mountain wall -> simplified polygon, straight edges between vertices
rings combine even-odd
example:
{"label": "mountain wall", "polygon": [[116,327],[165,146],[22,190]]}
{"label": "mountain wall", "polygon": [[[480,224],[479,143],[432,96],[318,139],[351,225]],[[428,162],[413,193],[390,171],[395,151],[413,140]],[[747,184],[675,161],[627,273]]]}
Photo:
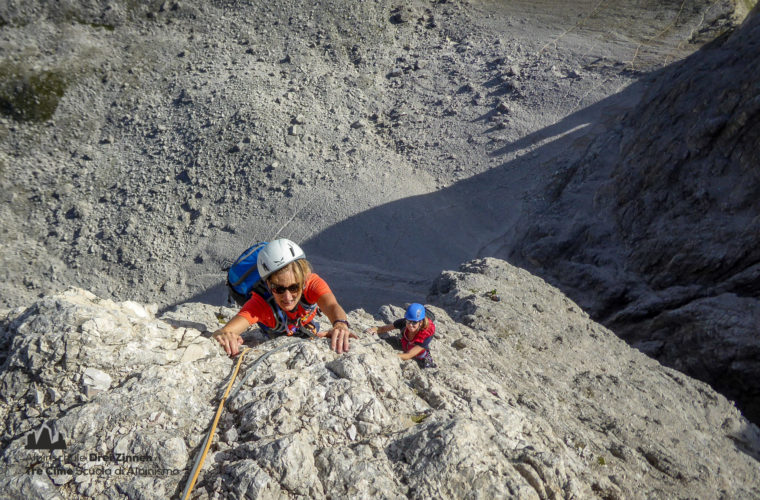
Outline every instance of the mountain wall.
{"label": "mountain wall", "polygon": [[559,285],[596,318],[638,348],[666,364],[704,380],[737,402],[750,419],[760,420],[760,368],[756,362],[760,353],[757,327],[760,321],[760,158],[760,16],[754,14],[731,36],[724,36],[679,63],[655,73],[639,104],[590,144],[583,158],[561,165],[545,194],[551,201],[544,213],[524,221],[512,258]]}
{"label": "mountain wall", "polygon": [[[237,381],[248,379],[227,404],[192,498],[431,498],[650,498],[655,497],[760,498],[760,432],[728,401],[705,384],[663,366],[624,343],[609,330],[593,322],[578,306],[540,279],[497,259],[482,259],[441,274],[433,284],[428,307],[438,327],[432,349],[438,368],[428,369],[398,359],[396,339],[361,336],[343,356],[330,351],[327,342],[281,338],[266,341],[254,330],[246,334],[248,352]],[[2,433],[2,493],[9,498],[175,498],[182,490],[235,364],[206,335],[235,311],[201,304],[186,304],[157,318],[155,306],[105,300],[83,290],[73,289],[10,312],[3,323],[3,344],[9,348],[0,372]],[[27,450],[27,437],[46,423],[65,439],[66,450]],[[402,315],[399,307],[385,306],[375,316],[358,309],[348,315],[356,332]],[[282,348],[253,369],[254,359],[275,348]]]}

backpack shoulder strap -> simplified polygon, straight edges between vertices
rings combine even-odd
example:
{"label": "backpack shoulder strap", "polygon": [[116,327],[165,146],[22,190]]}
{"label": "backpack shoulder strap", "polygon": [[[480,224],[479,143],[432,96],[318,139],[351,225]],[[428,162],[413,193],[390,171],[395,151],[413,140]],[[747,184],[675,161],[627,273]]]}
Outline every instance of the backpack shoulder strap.
{"label": "backpack shoulder strap", "polygon": [[[277,304],[272,293],[270,292],[265,283],[261,280],[256,286],[253,291],[263,298],[270,308],[275,321],[275,327],[269,327],[259,323],[259,327],[264,329],[265,332],[278,333],[288,333],[289,322],[287,316]],[[311,303],[302,295],[298,303],[308,312],[315,310],[319,313],[318,307],[316,303]]]}

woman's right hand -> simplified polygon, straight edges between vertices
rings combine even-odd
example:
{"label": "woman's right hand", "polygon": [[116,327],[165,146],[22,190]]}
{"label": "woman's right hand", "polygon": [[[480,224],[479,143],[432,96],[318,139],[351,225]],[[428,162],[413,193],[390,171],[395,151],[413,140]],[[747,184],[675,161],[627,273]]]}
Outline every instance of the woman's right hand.
{"label": "woman's right hand", "polygon": [[378,330],[378,328],[376,327],[369,327],[371,328],[367,328],[364,332],[366,334],[377,334]]}
{"label": "woman's right hand", "polygon": [[236,316],[229,322],[211,335],[224,349],[228,356],[233,357],[239,353],[239,346],[245,343],[241,335],[249,326],[247,320],[240,316]]}
{"label": "woman's right hand", "polygon": [[239,353],[239,346],[243,344],[243,338],[238,334],[231,332],[222,330],[218,330],[212,335],[215,340],[217,340],[224,349],[228,356],[233,357]]}

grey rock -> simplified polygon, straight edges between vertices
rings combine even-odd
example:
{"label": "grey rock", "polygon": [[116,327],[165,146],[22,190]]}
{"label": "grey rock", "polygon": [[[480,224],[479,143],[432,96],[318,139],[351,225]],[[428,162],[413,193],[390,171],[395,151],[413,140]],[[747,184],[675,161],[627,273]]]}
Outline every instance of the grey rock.
{"label": "grey rock", "polygon": [[296,136],[303,135],[303,128],[296,124],[292,124],[288,129],[288,134],[291,136]]}
{"label": "grey rock", "polygon": [[[408,301],[421,300],[431,277],[475,255],[498,255],[523,263],[569,292],[588,310],[654,356],[734,390],[733,375],[755,381],[756,285],[756,255],[753,171],[755,127],[756,20],[730,36],[747,11],[747,2],[663,3],[653,10],[639,2],[615,3],[579,19],[578,5],[556,1],[541,13],[525,2],[493,2],[473,7],[466,2],[329,2],[308,8],[293,2],[0,2],[3,103],[9,91],[50,73],[64,76],[55,112],[43,123],[0,117],[0,303],[26,309],[3,320],[0,347],[3,405],[3,494],[17,498],[68,496],[152,498],[177,496],[176,480],[121,477],[118,485],[80,473],[73,480],[19,477],[13,463],[32,464],[22,437],[48,420],[59,420],[73,450],[153,453],[167,446],[181,455],[180,435],[189,456],[199,444],[230,363],[201,332],[219,328],[218,309],[193,304],[173,317],[130,309],[122,300],[155,301],[161,307],[217,297],[223,269],[248,241],[277,234],[304,239],[348,309],[394,303],[392,320]],[[702,443],[713,461],[732,469],[725,495],[754,496],[741,464],[735,467],[721,436],[752,457],[754,433],[722,400],[712,406],[688,378],[683,388],[648,377],[626,396],[638,402],[606,421],[593,403],[558,416],[546,408],[566,408],[568,396],[611,398],[603,391],[605,347],[567,352],[578,338],[560,329],[529,343],[551,315],[571,313],[587,321],[580,307],[516,295],[528,306],[508,309],[514,298],[500,289],[497,303],[486,295],[495,286],[446,298],[462,277],[452,274],[440,281],[436,300],[452,302],[440,314],[439,358],[456,370],[419,371],[413,362],[396,366],[393,347],[381,340],[353,351],[365,359],[339,360],[322,346],[298,348],[240,393],[233,419],[219,430],[237,429],[237,442],[216,441],[198,496],[291,496],[277,471],[252,458],[260,446],[298,434],[313,453],[320,484],[287,480],[306,495],[408,497],[437,485],[409,485],[411,463],[387,458],[389,442],[403,438],[441,452],[438,465],[424,463],[424,451],[408,451],[418,470],[447,470],[449,449],[424,429],[469,429],[480,417],[469,408],[501,401],[538,428],[506,427],[523,453],[504,455],[509,465],[496,465],[501,444],[483,453],[512,496],[556,495],[559,482],[566,496],[678,496],[664,475],[692,470],[661,452],[654,440],[625,434],[608,455],[600,452],[596,433],[630,432],[663,437],[659,446],[669,453],[674,434],[661,435],[654,420],[685,431],[695,448]],[[662,418],[671,408],[691,419],[691,406],[670,403],[671,390],[696,390],[709,426],[694,418],[709,438]],[[552,364],[532,351],[552,352],[556,344],[576,385],[554,387],[528,366]],[[505,132],[489,137],[487,118],[497,97],[508,99],[513,109]],[[113,378],[108,391],[81,395],[83,372],[91,366]],[[101,298],[50,298],[72,285],[95,291]],[[544,68],[578,68],[578,78],[553,78]],[[355,116],[379,117],[354,134],[348,124]],[[597,182],[608,173],[601,165],[618,165],[615,183]],[[688,179],[669,192],[658,187],[681,174]],[[575,368],[579,355],[593,360],[587,376]],[[355,311],[356,324],[377,325],[378,319]],[[189,212],[181,204],[199,193],[204,201]],[[690,485],[683,496],[720,496]],[[307,135],[287,135],[289,124],[308,127]],[[490,310],[497,320],[490,333],[481,330]],[[632,410],[655,407],[647,424]],[[445,488],[459,493],[462,480],[453,475]],[[489,353],[504,343],[503,359],[492,361]],[[460,157],[468,178],[445,158]],[[490,491],[475,470],[475,491]],[[308,116],[307,124],[289,123],[300,114]],[[679,231],[670,222],[692,221]],[[288,168],[266,169],[277,160]],[[456,94],[469,81],[474,90]],[[293,173],[298,184],[282,184]]]}
{"label": "grey rock", "polygon": [[[427,307],[439,330],[431,346],[439,369],[426,369],[398,359],[396,346],[375,336],[355,339],[348,354],[336,355],[327,342],[251,336],[238,385],[254,358],[281,345],[228,400],[197,488],[198,495],[245,496],[252,498],[329,497],[335,496],[405,498],[412,493],[423,496],[546,498],[563,496],[588,497],[600,491],[611,497],[689,496],[751,498],[760,488],[756,472],[760,433],[731,403],[704,384],[658,364],[588,318],[560,292],[525,271],[493,258],[468,262],[456,272],[444,272],[432,285]],[[218,328],[218,308],[191,302],[156,318],[155,308],[131,302],[115,303],[78,289],[42,299],[10,323],[11,349],[0,380],[6,396],[0,403],[0,411],[7,425],[2,438],[9,443],[0,456],[11,467],[0,485],[9,496],[76,498],[74,494],[109,497],[115,490],[134,497],[162,498],[179,492],[209,427],[234,364],[213,341],[200,333]],[[53,475],[35,464],[35,453],[25,449],[24,423],[40,426],[43,418],[22,413],[10,401],[23,400],[27,394],[74,386],[79,377],[109,388],[75,405],[54,404],[45,408],[45,422],[52,421],[67,443],[66,455],[87,457],[80,471]],[[358,309],[348,315],[357,332],[384,321]],[[391,319],[404,309],[387,304],[380,313]],[[63,455],[53,455],[54,466],[73,468]],[[40,381],[36,390],[23,382],[23,375]],[[66,342],[54,344],[62,331]],[[491,300],[494,289],[503,300]],[[131,473],[113,474],[118,467]],[[55,313],[56,323],[44,320]],[[197,354],[185,356],[196,345]]]}
{"label": "grey rock", "polygon": [[[557,284],[601,322],[660,361],[709,383],[737,403],[751,420],[760,420],[760,364],[748,361],[760,352],[757,333],[760,304],[755,290],[760,271],[760,231],[757,225],[760,218],[760,179],[748,174],[760,161],[756,140],[760,135],[760,90],[755,73],[745,71],[745,65],[760,66],[760,52],[753,50],[751,40],[760,40],[760,16],[754,15],[722,43],[706,49],[653,76],[647,91],[639,98],[637,112],[627,116],[616,129],[596,137],[587,154],[568,166],[544,193],[554,201],[549,209],[525,222],[512,256],[517,262]],[[571,221],[556,217],[561,213],[576,213]]]}
{"label": "grey rock", "polygon": [[110,388],[112,381],[111,376],[104,372],[95,368],[90,367],[85,369],[82,379],[82,382],[88,391],[94,391],[94,393],[105,391]]}

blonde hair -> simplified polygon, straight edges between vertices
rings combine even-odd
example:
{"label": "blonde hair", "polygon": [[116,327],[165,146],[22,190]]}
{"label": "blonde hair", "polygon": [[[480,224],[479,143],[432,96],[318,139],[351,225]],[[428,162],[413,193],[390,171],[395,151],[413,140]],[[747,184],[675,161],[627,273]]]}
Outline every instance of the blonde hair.
{"label": "blonde hair", "polygon": [[312,271],[312,268],[309,262],[305,259],[299,259],[287,264],[287,265],[271,274],[266,280],[268,284],[271,284],[273,278],[288,271],[292,272],[301,289],[303,289],[306,280],[308,276]]}

